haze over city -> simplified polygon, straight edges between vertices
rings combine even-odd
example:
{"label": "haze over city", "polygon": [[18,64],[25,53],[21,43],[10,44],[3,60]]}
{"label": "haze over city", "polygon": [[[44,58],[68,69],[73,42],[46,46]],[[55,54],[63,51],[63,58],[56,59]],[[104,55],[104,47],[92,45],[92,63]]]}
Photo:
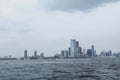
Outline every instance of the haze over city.
{"label": "haze over city", "polygon": [[61,50],[66,49],[70,46],[70,40],[72,39],[76,39],[79,41],[79,45],[83,48],[87,49],[91,47],[91,45],[95,45],[95,49],[99,55],[99,52],[103,50],[107,50],[120,51],[120,43],[119,45],[120,37],[119,39],[120,29],[120,0],[99,0],[101,1],[87,0],[0,0],[0,39],[0,56],[2,56],[11,55],[16,57],[21,56],[23,56],[23,52],[27,49],[29,54],[27,55],[32,55],[34,50],[37,50],[39,55],[42,52],[44,52],[45,56],[51,56],[55,54],[55,53],[59,53]]}

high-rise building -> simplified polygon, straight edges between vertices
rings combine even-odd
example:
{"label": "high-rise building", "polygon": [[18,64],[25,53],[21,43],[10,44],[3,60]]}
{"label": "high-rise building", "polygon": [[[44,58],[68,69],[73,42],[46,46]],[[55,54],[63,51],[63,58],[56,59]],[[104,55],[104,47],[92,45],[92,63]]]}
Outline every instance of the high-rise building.
{"label": "high-rise building", "polygon": [[90,57],[95,57],[96,55],[96,51],[94,49],[94,45],[92,45],[90,50],[89,48],[87,51],[87,55]]}
{"label": "high-rise building", "polygon": [[74,38],[72,41],[71,39],[71,44],[70,51],[71,55],[69,56],[72,58],[74,58],[76,53],[76,40]]}
{"label": "high-rise building", "polygon": [[27,54],[27,50],[25,50],[24,53],[24,58],[28,58]]}
{"label": "high-rise building", "polygon": [[83,48],[79,47],[79,42],[74,39],[71,40],[71,45],[69,49],[69,57],[72,58],[78,58],[82,53],[82,49]]}
{"label": "high-rise building", "polygon": [[87,51],[87,55],[90,57],[94,56],[92,54],[92,49],[88,49]]}
{"label": "high-rise building", "polygon": [[34,51],[34,56],[36,59],[37,55],[37,51]]}
{"label": "high-rise building", "polygon": [[66,50],[62,50],[61,53],[62,57],[64,58],[68,58],[69,52]]}
{"label": "high-rise building", "polygon": [[69,54],[68,55],[68,58],[70,54],[71,56],[71,48],[69,46],[68,51]]}

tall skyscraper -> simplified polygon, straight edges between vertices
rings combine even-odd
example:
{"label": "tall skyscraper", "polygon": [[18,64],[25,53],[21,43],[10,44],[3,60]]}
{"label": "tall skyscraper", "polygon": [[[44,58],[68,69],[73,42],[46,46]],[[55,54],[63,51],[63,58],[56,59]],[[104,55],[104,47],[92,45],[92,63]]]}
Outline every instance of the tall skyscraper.
{"label": "tall skyscraper", "polygon": [[74,39],[71,40],[71,45],[69,49],[69,57],[72,58],[77,58],[81,55],[79,54],[82,54],[82,49],[83,48],[79,47],[79,42]]}
{"label": "tall skyscraper", "polygon": [[27,54],[27,50],[24,50],[24,58],[28,58]]}
{"label": "tall skyscraper", "polygon": [[71,39],[71,44],[70,51],[71,55],[69,56],[72,58],[74,58],[76,53],[76,40],[74,38],[72,41]]}

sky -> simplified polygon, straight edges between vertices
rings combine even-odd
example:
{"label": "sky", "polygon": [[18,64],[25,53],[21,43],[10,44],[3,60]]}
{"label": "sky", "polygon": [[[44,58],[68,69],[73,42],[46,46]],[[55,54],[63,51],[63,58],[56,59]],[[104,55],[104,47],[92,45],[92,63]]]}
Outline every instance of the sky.
{"label": "sky", "polygon": [[37,50],[40,55],[42,51],[46,56],[52,56],[57,53],[58,53],[62,50],[68,49],[70,45],[70,39],[74,39],[78,40],[81,47],[87,49],[91,48],[91,45],[94,45],[98,55],[102,50],[113,50],[111,51],[116,52],[120,51],[120,43],[119,45],[120,37],[119,38],[120,30],[120,0],[0,0],[0,57],[8,56],[11,55],[14,57],[19,57],[23,56],[24,52],[24,50],[28,49],[28,55],[32,57],[34,50]]}

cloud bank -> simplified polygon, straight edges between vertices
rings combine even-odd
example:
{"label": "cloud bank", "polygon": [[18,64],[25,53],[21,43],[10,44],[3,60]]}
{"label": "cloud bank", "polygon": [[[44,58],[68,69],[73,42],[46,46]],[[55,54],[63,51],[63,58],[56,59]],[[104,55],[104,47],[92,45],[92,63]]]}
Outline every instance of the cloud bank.
{"label": "cloud bank", "polygon": [[115,2],[120,1],[120,0],[54,0],[54,2],[51,6],[50,9],[54,10],[67,11],[79,11],[77,10],[82,11],[90,11],[90,10],[101,6],[106,3]]}

